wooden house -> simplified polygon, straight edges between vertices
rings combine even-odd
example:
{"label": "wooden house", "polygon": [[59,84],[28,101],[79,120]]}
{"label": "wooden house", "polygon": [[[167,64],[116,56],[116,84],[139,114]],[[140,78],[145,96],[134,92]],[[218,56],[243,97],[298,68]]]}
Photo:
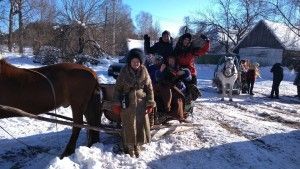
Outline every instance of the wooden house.
{"label": "wooden house", "polygon": [[262,65],[272,65],[275,63],[281,63],[285,65],[290,65],[295,59],[298,60],[300,59],[300,37],[295,33],[288,27],[286,25],[265,20],[262,20],[257,23],[249,33],[237,44],[234,49],[234,53],[238,53],[241,59],[249,59],[252,61],[260,63]]}

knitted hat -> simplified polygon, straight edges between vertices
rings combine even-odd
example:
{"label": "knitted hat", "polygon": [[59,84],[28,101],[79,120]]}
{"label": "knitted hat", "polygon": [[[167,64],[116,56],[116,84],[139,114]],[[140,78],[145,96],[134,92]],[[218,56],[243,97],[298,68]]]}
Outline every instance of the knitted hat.
{"label": "knitted hat", "polygon": [[137,48],[133,48],[135,49],[131,49],[127,55],[127,64],[130,64],[132,59],[136,58],[139,59],[141,64],[145,63],[144,62],[144,54],[142,50]]}
{"label": "knitted hat", "polygon": [[162,36],[167,35],[171,36],[170,35],[170,32],[166,30],[163,32],[162,31]]}

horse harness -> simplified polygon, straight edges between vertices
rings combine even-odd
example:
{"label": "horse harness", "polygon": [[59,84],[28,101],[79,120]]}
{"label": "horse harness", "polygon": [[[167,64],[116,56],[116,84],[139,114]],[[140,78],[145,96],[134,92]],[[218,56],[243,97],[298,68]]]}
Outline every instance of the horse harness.
{"label": "horse harness", "polygon": [[222,70],[223,75],[227,78],[229,78],[238,73],[235,71],[235,66],[234,64],[231,68],[230,74],[228,74],[226,70],[228,69],[226,65],[227,64],[225,64]]}

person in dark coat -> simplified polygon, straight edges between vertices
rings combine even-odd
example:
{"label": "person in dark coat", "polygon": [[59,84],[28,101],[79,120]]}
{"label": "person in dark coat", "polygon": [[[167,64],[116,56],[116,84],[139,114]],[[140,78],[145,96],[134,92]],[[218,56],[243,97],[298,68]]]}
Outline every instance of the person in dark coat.
{"label": "person in dark coat", "polygon": [[296,76],[293,84],[297,86],[297,96],[300,100],[300,65],[297,65],[295,69],[297,73],[297,75]]}
{"label": "person in dark coat", "polygon": [[273,73],[273,81],[271,93],[270,98],[274,98],[274,92],[275,94],[275,98],[279,99],[279,88],[280,84],[283,79],[283,69],[281,63],[275,63],[272,67],[270,71],[271,72]]}
{"label": "person in dark coat", "polygon": [[159,94],[162,100],[163,107],[165,112],[166,113],[171,116],[175,119],[179,120],[179,122],[186,122],[187,114],[185,111],[185,98],[184,94],[185,86],[183,82],[182,84],[182,80],[186,80],[187,81],[191,80],[191,75],[188,69],[180,69],[178,66],[175,56],[169,56],[167,60],[167,64],[162,64],[161,68],[157,73],[156,75],[158,80],[159,88]]}
{"label": "person in dark coat", "polygon": [[173,47],[172,38],[169,31],[165,30],[162,34],[162,36],[160,37],[158,42],[156,43],[151,47],[150,46],[150,37],[147,35],[148,34],[144,35],[144,50],[146,54],[150,54],[161,55],[163,58],[163,62],[166,63],[167,61],[167,57],[171,55],[173,51]]}

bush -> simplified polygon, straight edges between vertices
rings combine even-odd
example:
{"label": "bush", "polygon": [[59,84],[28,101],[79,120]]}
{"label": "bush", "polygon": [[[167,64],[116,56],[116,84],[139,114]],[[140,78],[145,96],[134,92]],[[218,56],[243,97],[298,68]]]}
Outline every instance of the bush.
{"label": "bush", "polygon": [[100,63],[100,61],[98,59],[94,58],[89,55],[83,54],[79,54],[75,55],[75,57],[76,63],[80,64],[84,64],[89,63],[93,65],[96,65]]}
{"label": "bush", "polygon": [[39,63],[44,65],[48,65],[58,63],[59,59],[60,57],[61,59],[61,50],[57,48],[50,46],[43,46],[38,50],[38,54],[34,56],[33,62],[34,61],[35,63]]}
{"label": "bush", "polygon": [[224,56],[218,55],[205,55],[201,57],[199,57],[197,58],[196,63],[199,64],[218,64],[220,58]]}

